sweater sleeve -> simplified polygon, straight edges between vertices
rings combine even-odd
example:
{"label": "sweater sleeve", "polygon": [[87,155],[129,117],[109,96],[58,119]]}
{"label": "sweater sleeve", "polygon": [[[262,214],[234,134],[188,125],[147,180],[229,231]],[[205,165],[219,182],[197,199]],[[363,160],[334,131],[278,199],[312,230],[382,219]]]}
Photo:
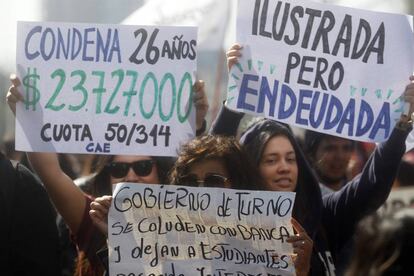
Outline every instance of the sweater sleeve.
{"label": "sweater sleeve", "polygon": [[405,151],[405,141],[409,132],[394,128],[388,140],[377,146],[375,150],[371,155],[362,172],[348,183],[340,190],[334,193],[329,194],[323,197],[324,210],[323,211],[323,221],[333,251],[341,250],[344,244],[347,243],[354,233],[355,227],[359,220],[368,213],[375,211],[384,203],[388,196],[392,187],[393,182],[396,176],[401,159]]}
{"label": "sweater sleeve", "polygon": [[243,118],[244,114],[244,113],[237,112],[229,109],[223,104],[214,122],[213,122],[209,131],[209,134],[229,136],[234,136],[237,134],[237,130],[241,120]]}
{"label": "sweater sleeve", "polygon": [[90,203],[95,199],[91,196],[85,194],[86,201],[87,203],[84,212],[81,224],[77,233],[71,237],[76,244],[78,251],[86,256],[90,263],[90,269],[93,271],[98,271],[102,270],[102,264],[96,254],[98,250],[102,248],[106,243],[106,238],[98,229],[93,223],[89,215],[90,207]]}

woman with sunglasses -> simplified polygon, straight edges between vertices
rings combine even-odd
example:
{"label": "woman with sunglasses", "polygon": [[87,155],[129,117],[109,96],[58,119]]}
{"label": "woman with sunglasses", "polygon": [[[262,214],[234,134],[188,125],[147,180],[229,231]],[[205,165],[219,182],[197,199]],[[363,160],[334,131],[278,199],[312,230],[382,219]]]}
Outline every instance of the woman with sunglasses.
{"label": "woman with sunglasses", "polygon": [[[48,192],[51,199],[73,235],[78,251],[78,257],[75,275],[102,275],[104,269],[96,255],[97,250],[106,244],[106,237],[93,224],[89,214],[91,202],[95,197],[112,194],[112,185],[121,182],[142,182],[153,184],[166,183],[166,175],[172,163],[171,158],[165,157],[118,155],[105,157],[101,157],[97,167],[96,174],[92,180],[91,194],[85,194],[61,169],[58,162],[56,153],[46,153],[28,152],[27,155],[33,168],[39,176]],[[204,118],[208,109],[208,105],[204,89],[204,81],[197,81],[193,89],[195,94],[194,98],[196,110],[196,118],[197,134],[205,125]],[[12,74],[11,79],[12,85],[7,92],[7,101],[11,109],[15,114],[16,103],[24,99],[18,90],[21,82]]]}
{"label": "woman with sunglasses", "polygon": [[[261,120],[253,124],[244,134],[240,140],[249,156],[259,169],[264,181],[264,187],[256,187],[259,189],[296,191],[296,197],[293,215],[300,223],[313,240],[313,249],[307,273],[305,261],[302,272],[311,275],[332,275],[343,273],[350,256],[350,246],[356,225],[363,216],[378,209],[385,201],[389,193],[405,148],[405,141],[412,128],[412,123],[407,116],[403,115],[392,132],[387,141],[377,146],[364,168],[363,172],[348,183],[338,191],[322,197],[317,180],[296,140],[288,126],[268,119]],[[244,114],[232,111],[223,106],[210,132],[225,135],[236,135],[238,125]],[[238,62],[242,47],[237,44],[231,47],[227,54],[227,63],[229,69]],[[410,76],[411,83],[407,86],[403,96],[406,102],[410,103],[410,115],[414,110],[414,76]]]}
{"label": "woman with sunglasses", "polygon": [[[261,181],[255,168],[249,161],[244,151],[236,140],[232,138],[221,136],[206,135],[195,138],[182,146],[177,160],[171,170],[168,183],[175,185],[206,187],[234,188],[241,189],[249,189],[249,183],[257,183]],[[97,198],[92,202],[90,214],[93,221],[102,232],[107,236],[107,217],[113,196],[103,196]]]}

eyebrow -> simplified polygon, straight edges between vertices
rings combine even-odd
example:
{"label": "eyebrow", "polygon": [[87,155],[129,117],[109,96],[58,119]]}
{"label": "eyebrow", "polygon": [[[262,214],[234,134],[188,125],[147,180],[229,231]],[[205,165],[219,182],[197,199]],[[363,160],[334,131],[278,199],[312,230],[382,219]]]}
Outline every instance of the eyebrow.
{"label": "eyebrow", "polygon": [[[278,156],[282,154],[279,153],[268,153],[266,154],[262,155],[264,156]],[[293,150],[285,153],[287,154],[285,155],[289,155],[293,154],[296,155],[295,151]]]}

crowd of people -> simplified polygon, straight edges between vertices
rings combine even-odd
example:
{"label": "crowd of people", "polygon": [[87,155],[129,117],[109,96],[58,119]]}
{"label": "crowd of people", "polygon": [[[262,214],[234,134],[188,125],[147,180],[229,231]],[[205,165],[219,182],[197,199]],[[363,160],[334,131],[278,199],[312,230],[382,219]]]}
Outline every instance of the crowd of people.
{"label": "crowd of people", "polygon": [[[208,131],[205,122],[208,104],[203,81],[197,81],[193,89],[196,112],[197,137],[182,146],[177,157],[141,156],[131,155],[91,156],[75,159],[55,153],[28,152],[19,158],[20,163],[14,164],[1,153],[1,176],[4,180],[0,186],[0,213],[6,227],[1,227],[2,250],[6,255],[1,259],[0,275],[104,275],[108,271],[106,243],[108,231],[107,218],[112,199],[112,185],[121,182],[177,185],[270,191],[287,191],[296,193],[292,224],[296,233],[287,240],[293,247],[296,275],[398,275],[410,271],[408,255],[413,241],[413,210],[407,209],[380,217],[376,212],[386,200],[399,174],[399,166],[404,158],[406,137],[412,129],[412,120],[403,114],[387,141],[377,145],[368,155],[365,151],[362,158],[356,158],[357,142],[306,130],[304,141],[295,136],[289,125],[268,119],[256,119],[241,135],[237,135],[237,129],[244,114],[228,109],[224,104]],[[7,93],[7,102],[14,113],[16,104],[23,99],[19,80],[13,76],[11,86]],[[243,47],[235,43],[226,54],[229,71],[243,53]],[[414,110],[414,75],[409,80],[403,96],[410,105],[410,115]],[[369,254],[364,250],[364,246],[372,246]],[[360,169],[349,170],[352,163]],[[57,217],[61,217],[59,229],[56,223]],[[35,176],[22,163],[31,168]],[[412,165],[406,157],[405,164]]]}

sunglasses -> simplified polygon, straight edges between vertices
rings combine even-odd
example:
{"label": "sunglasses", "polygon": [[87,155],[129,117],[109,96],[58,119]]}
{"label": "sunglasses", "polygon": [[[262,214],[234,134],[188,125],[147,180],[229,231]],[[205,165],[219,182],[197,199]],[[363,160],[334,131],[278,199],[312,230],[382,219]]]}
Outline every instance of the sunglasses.
{"label": "sunglasses", "polygon": [[189,174],[183,176],[179,178],[179,183],[180,185],[197,187],[223,187],[229,182],[228,178],[218,174],[206,174],[204,180],[199,180],[197,176],[194,174]]}
{"label": "sunglasses", "polygon": [[107,167],[111,176],[115,178],[121,178],[125,177],[128,173],[129,169],[132,168],[135,174],[142,177],[147,176],[152,172],[152,169],[155,162],[154,160],[141,160],[130,163],[118,162],[111,162],[111,163],[107,165]]}

